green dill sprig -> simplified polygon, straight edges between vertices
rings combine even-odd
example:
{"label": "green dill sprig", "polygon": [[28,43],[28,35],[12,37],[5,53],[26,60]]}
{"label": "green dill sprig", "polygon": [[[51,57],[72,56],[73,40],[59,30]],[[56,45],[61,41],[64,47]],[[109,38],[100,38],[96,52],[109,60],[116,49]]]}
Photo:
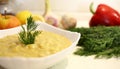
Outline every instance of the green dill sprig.
{"label": "green dill sprig", "polygon": [[35,38],[40,32],[39,31],[35,31],[38,25],[34,22],[33,18],[30,16],[27,20],[26,28],[22,26],[21,25],[22,29],[22,30],[19,34],[19,39],[22,43],[26,45],[29,44],[33,44],[35,40]]}
{"label": "green dill sprig", "polygon": [[98,27],[83,28],[76,28],[70,29],[70,31],[77,32],[81,34],[81,37],[78,43],[78,47],[79,45],[80,47],[75,53],[75,54],[83,56],[88,56],[95,55],[95,58],[111,58],[115,57],[116,58],[120,58],[120,27],[118,26],[113,26],[109,27],[103,26],[96,26]]}

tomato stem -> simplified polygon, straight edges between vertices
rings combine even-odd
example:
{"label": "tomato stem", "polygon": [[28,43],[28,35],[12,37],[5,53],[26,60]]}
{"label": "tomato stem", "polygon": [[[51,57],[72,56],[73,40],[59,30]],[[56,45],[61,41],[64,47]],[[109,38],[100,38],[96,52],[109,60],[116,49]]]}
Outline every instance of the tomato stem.
{"label": "tomato stem", "polygon": [[89,8],[91,13],[94,14],[96,12],[94,11],[93,10],[93,2],[91,3]]}

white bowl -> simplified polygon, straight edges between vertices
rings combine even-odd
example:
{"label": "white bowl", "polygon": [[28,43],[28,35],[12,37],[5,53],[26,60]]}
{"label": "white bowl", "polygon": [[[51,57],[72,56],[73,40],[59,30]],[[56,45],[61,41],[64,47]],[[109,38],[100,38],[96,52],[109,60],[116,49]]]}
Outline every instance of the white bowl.
{"label": "white bowl", "polygon": [[[40,30],[45,30],[57,33],[58,34],[63,35],[72,41],[71,47],[70,45],[68,48],[67,48],[61,51],[49,56],[37,58],[31,58],[17,57],[11,58],[13,57],[0,57],[0,65],[8,69],[45,69],[51,67],[51,66],[56,64],[58,62],[65,58],[68,54],[72,53],[75,48],[76,44],[77,44],[79,39],[80,39],[80,34],[75,32],[72,32],[60,29],[52,26],[45,23],[35,22],[40,25],[38,27],[37,29]],[[0,30],[0,38],[4,37],[5,36],[18,33],[21,29],[21,27],[17,27],[15,28],[4,30]]]}

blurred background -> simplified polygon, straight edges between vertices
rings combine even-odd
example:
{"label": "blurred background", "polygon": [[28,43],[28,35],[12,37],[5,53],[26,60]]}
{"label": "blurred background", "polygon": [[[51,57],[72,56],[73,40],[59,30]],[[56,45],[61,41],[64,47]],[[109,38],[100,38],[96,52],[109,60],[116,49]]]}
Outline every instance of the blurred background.
{"label": "blurred background", "polygon": [[[50,0],[50,4],[53,15],[54,14],[60,17],[65,14],[65,15],[68,14],[66,15],[71,15],[77,19],[77,21],[83,22],[81,23],[76,23],[80,25],[78,26],[83,26],[88,25],[88,23],[92,15],[89,10],[89,4],[90,6],[91,2],[95,2],[94,3],[93,9],[95,10],[97,8],[98,4],[103,3],[108,5],[115,9],[119,12],[120,12],[120,8],[119,3],[120,5],[120,0]],[[28,10],[34,13],[36,13],[42,15],[43,15],[43,14],[45,10],[45,0],[0,0],[0,2],[4,1],[8,3],[2,4],[0,4],[0,12],[3,12],[4,7],[5,7],[9,8],[7,9],[8,13],[9,11],[15,13],[16,13],[23,10]]]}
{"label": "blurred background", "polygon": [[[77,22],[79,21],[83,23],[78,23],[76,24],[80,24],[76,26],[84,26],[88,25],[88,23],[92,15],[89,10],[89,4],[90,6],[91,2],[95,2],[94,3],[93,9],[95,10],[97,8],[98,4],[103,3],[108,5],[115,9],[119,12],[120,12],[120,8],[119,3],[120,5],[120,0],[50,0],[50,4],[51,8],[53,14],[57,15],[58,17],[62,17],[60,16],[65,14],[70,15],[76,18],[77,20]],[[5,7],[9,8],[7,9],[8,13],[9,11],[15,13],[16,13],[23,10],[28,10],[34,13],[36,13],[42,15],[43,15],[43,14],[45,10],[45,0],[0,0],[0,2],[4,1],[8,3],[0,4],[0,12],[3,12],[4,7]]]}
{"label": "blurred background", "polygon": [[[94,5],[95,9],[96,7],[99,3],[105,3],[119,10],[120,10],[120,5],[119,7],[120,1],[120,0],[50,0],[51,4],[52,10],[58,12],[89,12],[89,4],[92,2],[94,2],[95,7]],[[33,11],[31,10],[38,11],[43,11],[44,9],[44,0],[11,0],[11,6],[12,4],[15,8],[16,7],[17,10],[22,10],[27,9]],[[15,5],[17,6],[14,6]]]}
{"label": "blurred background", "polygon": [[[94,2],[94,8],[96,8],[96,7],[99,3],[103,3],[107,4],[111,6],[119,11],[120,11],[120,5],[119,7],[120,1],[120,0],[50,0],[51,5],[52,9],[52,11],[57,12],[89,12],[89,6],[91,2]],[[39,11],[43,12],[44,10],[44,0],[8,0],[10,1],[9,4],[6,5],[9,7],[15,8],[13,9],[15,13],[16,12],[17,12],[21,10],[27,10],[25,9],[33,11]]]}

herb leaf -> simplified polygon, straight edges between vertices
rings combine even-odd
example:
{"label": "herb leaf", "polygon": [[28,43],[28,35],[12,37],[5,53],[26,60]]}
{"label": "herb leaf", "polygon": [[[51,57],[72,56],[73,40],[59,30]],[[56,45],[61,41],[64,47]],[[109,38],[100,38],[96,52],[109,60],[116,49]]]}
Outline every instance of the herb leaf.
{"label": "herb leaf", "polygon": [[30,16],[27,20],[26,28],[22,26],[21,25],[22,29],[22,30],[19,34],[19,39],[22,43],[26,45],[29,44],[33,44],[35,40],[35,37],[41,32],[39,31],[35,31],[38,25],[34,23],[36,22],[33,21],[33,18]]}
{"label": "herb leaf", "polygon": [[75,54],[85,56],[95,55],[96,58],[109,58],[116,57],[116,58],[120,57],[120,29],[119,25],[118,27],[112,26],[114,27],[96,26],[98,27],[83,28],[78,28],[70,29],[70,31],[81,33],[81,38],[78,43],[78,46],[82,47],[76,51]]}

